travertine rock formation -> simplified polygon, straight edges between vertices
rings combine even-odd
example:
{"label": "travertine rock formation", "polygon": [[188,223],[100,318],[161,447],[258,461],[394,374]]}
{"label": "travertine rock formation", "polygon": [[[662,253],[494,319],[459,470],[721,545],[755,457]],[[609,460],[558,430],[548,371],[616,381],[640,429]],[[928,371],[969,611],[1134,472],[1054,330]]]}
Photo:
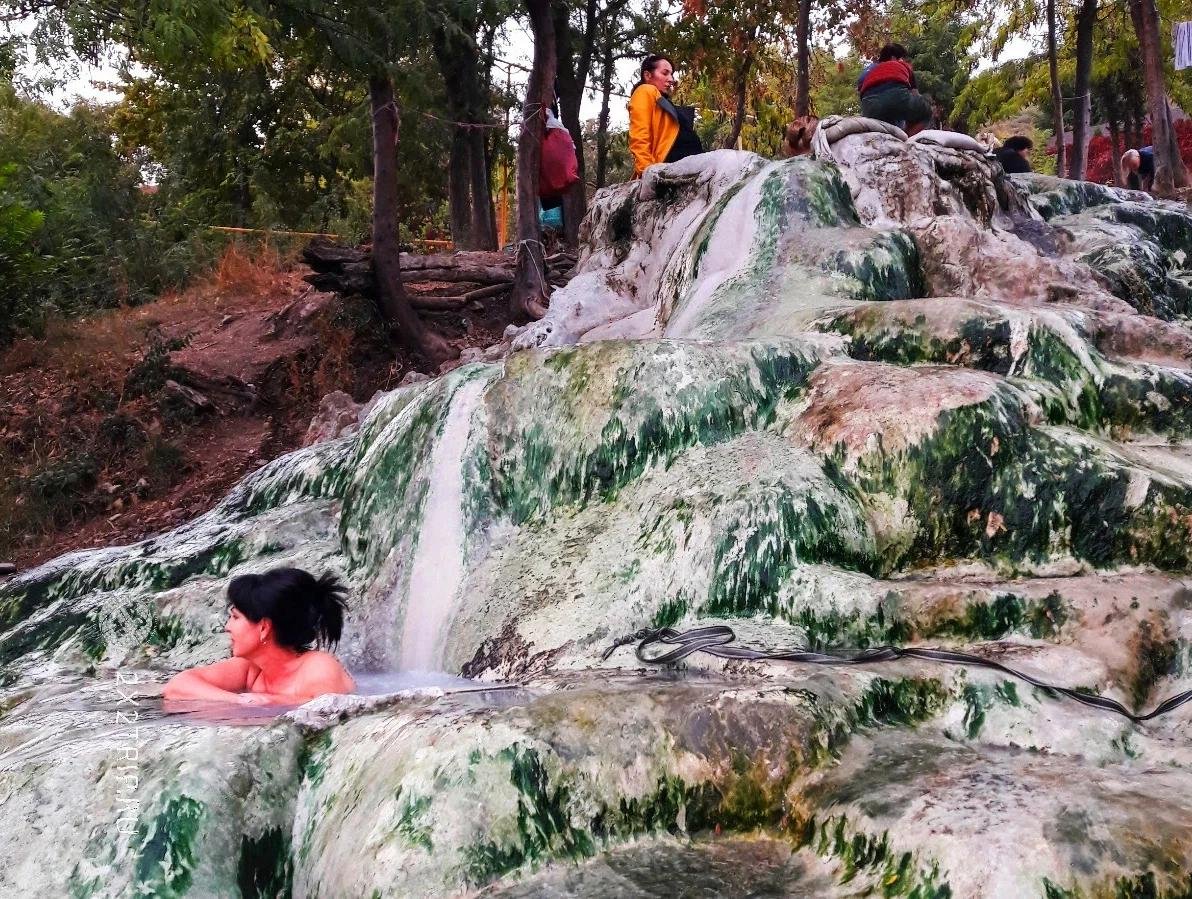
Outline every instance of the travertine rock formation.
{"label": "travertine rock formation", "polygon": [[[1183,895],[1192,882],[1191,707],[1141,727],[1058,699],[989,671],[906,662],[851,670],[691,659],[678,674],[643,669],[627,646],[601,661],[612,639],[647,626],[727,622],[755,646],[857,647],[891,642],[959,646],[1141,708],[1189,686],[1192,639],[1192,397],[1188,210],[1118,190],[1039,177],[1008,178],[978,153],[862,132],[825,145],[824,158],[774,162],[726,150],[648,171],[644,180],[604,190],[592,204],[577,276],[553,298],[549,316],[514,336],[509,356],[398,390],[377,402],[358,431],[278,459],[241,484],[218,508],[180,530],[134,546],[70,555],[0,586],[0,828],[0,894],[97,896],[430,896],[486,890],[486,895],[806,895],[1020,896]],[[519,688],[457,695],[433,689],[317,701],[274,722],[162,715],[153,690],[172,670],[225,655],[223,590],[230,575],[282,564],[339,572],[353,587],[354,603],[341,653],[357,672],[435,669]]]}

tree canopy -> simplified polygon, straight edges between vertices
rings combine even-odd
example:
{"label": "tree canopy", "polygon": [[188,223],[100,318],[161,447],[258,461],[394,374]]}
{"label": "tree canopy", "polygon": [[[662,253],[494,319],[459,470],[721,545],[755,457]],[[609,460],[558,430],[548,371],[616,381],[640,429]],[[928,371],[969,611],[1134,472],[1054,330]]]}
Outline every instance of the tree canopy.
{"label": "tree canopy", "polygon": [[[218,238],[209,225],[331,233],[351,242],[374,238],[379,214],[393,219],[393,240],[451,236],[458,247],[492,248],[535,226],[533,216],[518,218],[511,168],[530,67],[533,5],[500,0],[0,0],[0,150],[0,270],[10,285],[0,335],[12,334],[52,314],[140,301],[193,275],[212,258]],[[817,115],[857,113],[857,76],[883,43],[896,39],[909,49],[921,91],[934,99],[943,126],[967,130],[1028,130],[1041,148],[1064,127],[1066,144],[1086,145],[1093,124],[1105,124],[1120,148],[1139,141],[1164,90],[1181,107],[1192,105],[1192,85],[1172,68],[1170,28],[1149,25],[1192,17],[1187,0],[1131,0],[1126,5],[1083,0],[810,0],[776,4],[768,0],[569,0],[547,3],[556,77],[544,85],[581,150],[583,180],[568,199],[570,242],[592,190],[630,171],[624,147],[624,99],[637,77],[633,61],[649,51],[670,54],[681,76],[677,98],[699,108],[697,127],[708,147],[734,146],[774,155],[804,91]],[[62,105],[53,90],[87,64],[107,67],[111,99]],[[376,146],[377,113],[393,112],[391,146]],[[392,152],[393,191],[376,193],[375,174]],[[385,81],[393,99],[377,110],[378,79]],[[394,208],[377,212],[378,195]]]}

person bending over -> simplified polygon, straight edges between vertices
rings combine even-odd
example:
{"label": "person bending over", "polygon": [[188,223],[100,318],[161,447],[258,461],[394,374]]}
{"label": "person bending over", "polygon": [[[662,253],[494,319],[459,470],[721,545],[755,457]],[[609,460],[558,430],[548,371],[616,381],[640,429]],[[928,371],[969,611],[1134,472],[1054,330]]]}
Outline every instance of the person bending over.
{"label": "person bending over", "polygon": [[1129,149],[1122,156],[1121,165],[1126,178],[1126,186],[1131,189],[1148,191],[1152,189],[1155,171],[1153,146],[1148,146],[1140,149]]}
{"label": "person bending over", "polygon": [[329,574],[317,578],[297,568],[277,568],[259,575],[253,574],[233,578],[228,587],[228,618],[225,628],[231,639],[231,658],[183,671],[167,682],[162,694],[165,699],[222,701],[256,705],[300,703],[327,693],[350,693],[356,691],[352,678],[333,654],[312,648],[316,643],[330,649],[339,641],[342,630],[346,590]]}
{"label": "person bending over", "polygon": [[934,114],[927,98],[919,94],[908,52],[901,44],[891,43],[881,49],[877,62],[865,69],[857,83],[861,101],[861,115],[901,127],[909,134],[913,134],[927,126]]}
{"label": "person bending over", "polygon": [[1032,168],[1029,156],[1030,151],[1033,147],[1033,142],[1029,137],[1018,135],[1010,137],[995,151],[994,155],[1006,174],[1015,174],[1032,173]]}
{"label": "person bending over", "polygon": [[783,158],[806,155],[812,155],[812,139],[818,125],[819,118],[810,115],[797,118],[786,127],[780,153]]}
{"label": "person bending over", "polygon": [[672,62],[664,56],[650,55],[642,61],[641,80],[631,93],[629,104],[629,149],[634,161],[634,178],[640,178],[646,167],[654,164],[675,162],[683,158],[703,153],[703,147],[694,128],[694,107],[675,106],[669,96],[675,84]]}

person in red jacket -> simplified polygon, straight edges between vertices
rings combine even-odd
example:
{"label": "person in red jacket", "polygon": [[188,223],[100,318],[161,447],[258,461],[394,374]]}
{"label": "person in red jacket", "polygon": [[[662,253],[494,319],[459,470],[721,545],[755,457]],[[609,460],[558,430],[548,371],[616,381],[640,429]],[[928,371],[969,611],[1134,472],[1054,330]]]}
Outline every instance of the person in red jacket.
{"label": "person in red jacket", "polygon": [[882,47],[877,61],[864,70],[858,82],[862,115],[898,126],[912,134],[926,127],[932,117],[931,103],[918,92],[914,74],[906,48],[895,42]]}

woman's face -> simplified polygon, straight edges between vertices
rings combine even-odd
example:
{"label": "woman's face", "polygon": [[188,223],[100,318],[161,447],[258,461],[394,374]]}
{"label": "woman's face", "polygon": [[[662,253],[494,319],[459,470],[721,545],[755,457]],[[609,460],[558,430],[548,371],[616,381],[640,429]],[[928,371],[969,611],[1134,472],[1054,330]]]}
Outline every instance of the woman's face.
{"label": "woman's face", "polygon": [[262,645],[261,634],[262,622],[253,622],[245,616],[234,606],[229,606],[228,617],[224,630],[231,636],[231,652],[233,657],[244,657],[249,655]]}
{"label": "woman's face", "polygon": [[647,72],[644,79],[645,83],[655,86],[662,94],[668,94],[675,85],[672,64],[664,59],[659,61],[651,72]]}

